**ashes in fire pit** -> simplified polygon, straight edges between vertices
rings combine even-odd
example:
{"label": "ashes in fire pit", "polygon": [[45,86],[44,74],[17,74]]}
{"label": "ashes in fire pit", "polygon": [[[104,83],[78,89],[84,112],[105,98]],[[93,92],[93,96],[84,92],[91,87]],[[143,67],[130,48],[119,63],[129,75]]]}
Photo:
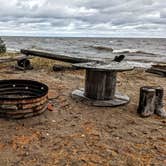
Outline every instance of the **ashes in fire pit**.
{"label": "ashes in fire pit", "polygon": [[21,118],[25,118],[41,114],[42,113],[47,109],[48,93],[48,87],[44,84],[36,81],[28,80],[20,80],[14,79],[16,80],[0,80],[0,117],[8,118],[12,118],[16,119]]}

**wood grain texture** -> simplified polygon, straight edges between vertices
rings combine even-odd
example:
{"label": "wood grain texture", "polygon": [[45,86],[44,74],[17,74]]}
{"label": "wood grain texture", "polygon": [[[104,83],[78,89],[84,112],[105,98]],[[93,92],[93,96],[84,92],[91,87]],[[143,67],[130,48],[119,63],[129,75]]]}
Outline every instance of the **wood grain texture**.
{"label": "wood grain texture", "polygon": [[72,63],[76,63],[87,62],[94,61],[96,60],[86,58],[85,56],[85,58],[70,56],[65,55],[61,54],[59,54],[47,51],[34,49],[21,49],[21,51],[20,51],[22,54],[34,56],[45,58],[50,59],[62,61]]}
{"label": "wood grain texture", "polygon": [[86,70],[85,88],[85,96],[89,98],[100,100],[109,100],[114,98],[116,85],[116,72],[104,72],[100,71]]}

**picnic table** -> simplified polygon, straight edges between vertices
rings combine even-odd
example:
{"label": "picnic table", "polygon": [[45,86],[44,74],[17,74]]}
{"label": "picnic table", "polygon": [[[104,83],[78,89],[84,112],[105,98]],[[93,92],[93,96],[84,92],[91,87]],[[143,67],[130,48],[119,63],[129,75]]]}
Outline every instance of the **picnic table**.
{"label": "picnic table", "polygon": [[132,70],[133,70],[134,67],[130,66],[127,62],[117,62],[113,61],[109,63],[103,62],[89,62],[85,63],[73,64],[73,66],[81,69],[85,69],[86,71],[85,84],[85,89],[78,89],[72,92],[72,98],[77,99],[82,101],[86,101],[92,105],[97,106],[116,106],[125,104],[129,102],[130,98],[126,95],[116,92],[116,85],[117,79],[116,81],[117,73],[120,72]]}

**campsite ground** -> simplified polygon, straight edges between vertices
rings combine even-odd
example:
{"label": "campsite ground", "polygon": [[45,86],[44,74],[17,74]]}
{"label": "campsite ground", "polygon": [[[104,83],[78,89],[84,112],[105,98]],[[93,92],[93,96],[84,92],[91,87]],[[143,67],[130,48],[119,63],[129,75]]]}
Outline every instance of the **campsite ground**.
{"label": "campsite ground", "polygon": [[112,108],[102,108],[89,106],[83,103],[74,101],[70,95],[73,90],[84,86],[84,71],[80,70],[74,71],[53,72],[51,66],[57,62],[49,60],[45,60],[38,58],[32,59],[34,69],[26,72],[16,70],[13,63],[4,64],[0,66],[0,79],[30,79],[43,82],[49,86],[49,102],[54,105],[54,111],[47,111],[43,114],[36,117],[20,120],[10,120],[0,119],[0,166],[52,166],[54,165],[63,166],[67,165],[72,166],[119,166],[123,165],[134,166],[145,166],[152,165],[162,166],[166,165],[166,120],[154,115],[148,118],[140,118],[136,112],[138,103],[140,87],[146,85],[162,85],[166,90],[166,78],[162,78],[158,76],[147,73],[142,69],[136,69],[132,71],[118,74],[117,89],[131,97],[129,105]]}

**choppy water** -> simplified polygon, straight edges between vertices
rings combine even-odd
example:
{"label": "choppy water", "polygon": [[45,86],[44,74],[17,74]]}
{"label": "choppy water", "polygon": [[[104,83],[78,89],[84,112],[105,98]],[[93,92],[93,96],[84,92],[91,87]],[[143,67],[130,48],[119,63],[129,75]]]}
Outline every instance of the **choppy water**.
{"label": "choppy water", "polygon": [[114,52],[119,54],[122,53],[128,53],[130,54],[126,54],[128,59],[147,59],[150,61],[165,61],[166,63],[166,39],[159,39],[153,38],[155,39],[139,38],[64,38],[42,37],[2,37],[6,44],[8,49],[8,51],[18,51],[23,48],[35,48],[52,51],[62,54],[75,56],[82,57],[88,57],[109,58],[113,58],[114,54],[113,55],[110,49],[111,48],[112,48]]}

